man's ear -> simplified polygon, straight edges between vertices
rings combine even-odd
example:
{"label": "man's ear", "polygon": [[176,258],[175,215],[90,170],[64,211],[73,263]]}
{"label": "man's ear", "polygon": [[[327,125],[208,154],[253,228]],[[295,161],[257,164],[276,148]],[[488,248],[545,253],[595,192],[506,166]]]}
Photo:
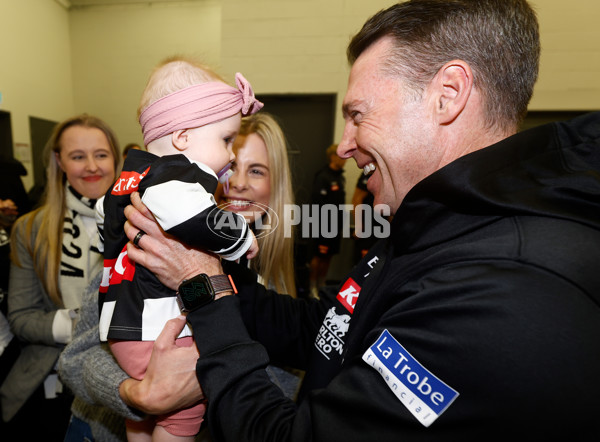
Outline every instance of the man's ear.
{"label": "man's ear", "polygon": [[189,147],[190,137],[190,132],[186,129],[181,130],[176,130],[171,134],[173,146],[180,151],[185,151]]}
{"label": "man's ear", "polygon": [[466,106],[473,88],[473,74],[469,65],[465,62],[461,60],[454,60],[445,64],[438,72],[434,78],[435,110],[439,124],[449,124],[457,118]]}

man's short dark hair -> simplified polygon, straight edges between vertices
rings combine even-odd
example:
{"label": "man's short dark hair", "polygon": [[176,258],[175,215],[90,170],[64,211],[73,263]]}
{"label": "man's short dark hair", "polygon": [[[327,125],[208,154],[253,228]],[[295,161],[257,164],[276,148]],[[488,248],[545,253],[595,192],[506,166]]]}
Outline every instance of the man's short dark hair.
{"label": "man's short dark hair", "polygon": [[363,51],[385,36],[393,38],[394,48],[382,63],[382,68],[389,73],[401,75],[413,91],[420,93],[444,64],[452,60],[460,59],[468,63],[474,73],[474,84],[484,96],[486,112],[486,124],[490,127],[505,129],[516,128],[525,116],[538,74],[540,49],[538,23],[535,13],[526,0],[410,0],[381,11],[369,19],[350,42],[347,52],[349,63],[353,64]]}

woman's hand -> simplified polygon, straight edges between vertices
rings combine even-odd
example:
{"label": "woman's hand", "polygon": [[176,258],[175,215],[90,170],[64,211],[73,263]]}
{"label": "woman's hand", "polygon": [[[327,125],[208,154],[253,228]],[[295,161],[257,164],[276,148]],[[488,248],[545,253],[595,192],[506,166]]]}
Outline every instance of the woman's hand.
{"label": "woman's hand", "polygon": [[223,272],[219,258],[212,254],[188,247],[163,231],[151,213],[141,201],[140,194],[136,192],[131,195],[132,205],[125,207],[125,215],[128,220],[125,224],[125,233],[132,242],[141,229],[145,234],[139,239],[137,248],[131,241],[127,246],[128,258],[151,270],[163,284],[173,290],[177,290],[182,281],[193,277],[200,273],[205,273],[210,276],[224,273]]}
{"label": "woman's hand", "polygon": [[152,354],[144,379],[140,381],[129,378],[122,382],[119,388],[119,393],[126,404],[145,413],[154,415],[167,413],[177,409],[186,408],[203,399],[203,394],[196,375],[196,362],[199,356],[196,346],[180,347],[175,344],[175,340],[185,325],[185,317],[181,316],[168,321],[163,330],[155,342]]}

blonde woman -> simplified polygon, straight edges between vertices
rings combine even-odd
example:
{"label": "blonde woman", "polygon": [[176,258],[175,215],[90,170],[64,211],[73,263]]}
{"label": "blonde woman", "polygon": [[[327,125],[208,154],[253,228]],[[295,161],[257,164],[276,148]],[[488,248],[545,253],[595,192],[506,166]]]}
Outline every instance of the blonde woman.
{"label": "blonde woman", "polygon": [[[229,179],[229,188],[225,190],[221,198],[225,204],[222,208],[241,214],[253,228],[259,244],[259,255],[249,262],[249,266],[258,276],[258,282],[269,288],[296,297],[296,286],[293,251],[294,247],[293,235],[285,236],[285,205],[293,203],[293,197],[285,137],[279,125],[271,115],[262,111],[253,115],[243,118],[240,130],[233,147],[236,158],[232,169],[234,173]],[[288,397],[295,398],[304,372],[271,364],[266,368],[271,380],[281,388]],[[237,264],[225,263],[226,267],[231,270]],[[274,213],[278,219],[278,226],[275,225]]]}
{"label": "blonde woman", "polygon": [[[224,191],[221,199],[227,205],[223,208],[243,215],[249,224],[253,225],[259,245],[259,255],[250,261],[250,266],[259,276],[259,282],[276,290],[280,293],[286,293],[296,297],[296,285],[294,273],[294,261],[293,257],[294,245],[293,235],[286,236],[283,226],[285,213],[284,206],[293,204],[293,197],[285,137],[276,120],[268,113],[260,112],[251,116],[243,118],[240,130],[233,147],[236,157],[228,191]],[[278,216],[279,227],[273,229],[275,221],[270,217],[274,212]]]}
{"label": "blonde woman", "polygon": [[[12,229],[11,242],[12,246],[8,301],[8,318],[12,331],[24,344],[21,354],[0,389],[3,419],[22,431],[26,427],[28,436],[40,435],[40,440],[62,440],[68,424],[72,395],[63,390],[54,368],[62,348],[70,341],[84,289],[103,266],[103,258],[97,247],[98,239],[94,216],[94,202],[105,193],[114,180],[120,157],[117,138],[107,124],[98,118],[84,114],[66,120],[56,126],[46,146],[45,154],[47,181],[43,202],[39,208],[19,218]],[[35,425],[31,425],[31,416],[35,416]]]}

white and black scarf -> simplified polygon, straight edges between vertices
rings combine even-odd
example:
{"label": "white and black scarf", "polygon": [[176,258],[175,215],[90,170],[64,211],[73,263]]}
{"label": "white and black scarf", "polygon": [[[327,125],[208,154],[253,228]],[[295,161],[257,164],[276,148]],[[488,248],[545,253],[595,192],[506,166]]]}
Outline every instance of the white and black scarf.
{"label": "white and black scarf", "polygon": [[103,268],[103,257],[98,248],[99,239],[95,221],[95,212],[94,208],[96,200],[89,199],[77,193],[71,186],[67,186],[66,199],[67,208],[63,226],[63,235],[59,285],[64,305],[68,309],[80,308],[82,295],[91,278]]}

